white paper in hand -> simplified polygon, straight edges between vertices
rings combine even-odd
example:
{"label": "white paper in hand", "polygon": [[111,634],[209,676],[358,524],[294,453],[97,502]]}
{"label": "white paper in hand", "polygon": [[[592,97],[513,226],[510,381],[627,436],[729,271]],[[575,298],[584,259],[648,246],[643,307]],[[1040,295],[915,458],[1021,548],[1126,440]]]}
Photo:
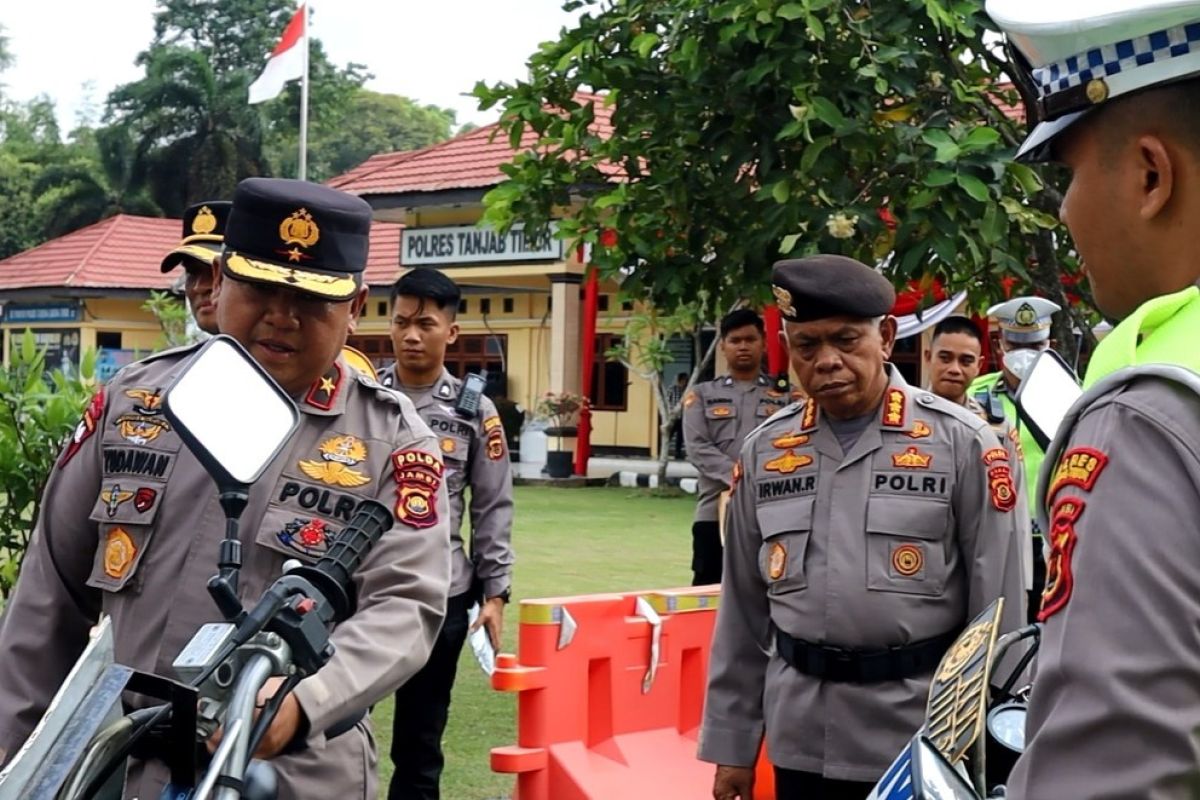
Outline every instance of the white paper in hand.
{"label": "white paper in hand", "polygon": [[[491,677],[495,669],[495,652],[485,626],[481,626],[469,635],[468,640],[475,657],[484,673]],[[468,625],[474,625],[480,614],[480,606],[477,602],[468,611]]]}

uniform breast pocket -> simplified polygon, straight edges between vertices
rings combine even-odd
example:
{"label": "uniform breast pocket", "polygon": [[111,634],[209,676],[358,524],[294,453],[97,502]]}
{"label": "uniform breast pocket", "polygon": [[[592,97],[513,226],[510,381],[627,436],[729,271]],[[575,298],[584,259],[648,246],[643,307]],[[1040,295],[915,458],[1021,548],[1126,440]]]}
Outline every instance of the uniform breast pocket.
{"label": "uniform breast pocket", "polygon": [[769,594],[782,594],[803,590],[807,585],[805,563],[808,546],[812,531],[813,496],[785,502],[775,503],[757,508],[756,514],[763,541],[760,547],[759,558],[760,575],[767,584]]}
{"label": "uniform breast pocket", "polygon": [[939,500],[884,496],[869,499],[867,511],[867,586],[869,590],[933,596],[944,592],[948,569],[945,542],[950,520],[949,503]]}
{"label": "uniform breast pocket", "polygon": [[440,448],[442,452],[445,465],[445,478],[448,491],[452,494],[460,493],[465,489],[466,477],[466,468],[469,458],[470,440],[464,436],[452,435],[441,435],[440,440]]}
{"label": "uniform breast pocket", "polygon": [[150,546],[165,484],[159,482],[125,476],[117,478],[106,476],[89,518],[98,525],[99,539],[92,570],[87,581],[89,586],[111,592],[129,590],[136,591],[140,585],[137,575],[139,566]]}

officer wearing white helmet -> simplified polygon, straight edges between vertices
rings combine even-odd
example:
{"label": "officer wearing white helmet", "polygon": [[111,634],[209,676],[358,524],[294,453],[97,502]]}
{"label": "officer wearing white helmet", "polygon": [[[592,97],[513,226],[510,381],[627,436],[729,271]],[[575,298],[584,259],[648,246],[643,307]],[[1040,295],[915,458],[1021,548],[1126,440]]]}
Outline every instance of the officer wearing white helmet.
{"label": "officer wearing white helmet", "polygon": [[1012,443],[1023,456],[1023,474],[1032,532],[1032,573],[1027,580],[1030,585],[1029,607],[1032,619],[1038,609],[1038,601],[1045,583],[1046,569],[1043,554],[1043,537],[1036,516],[1037,498],[1034,490],[1044,454],[1029,428],[1019,418],[1014,400],[1023,373],[1042,350],[1050,348],[1052,315],[1062,309],[1058,304],[1041,297],[1021,296],[993,306],[988,311],[988,316],[996,319],[1001,332],[1000,341],[1003,358],[1001,371],[982,375],[972,382],[966,394],[984,410],[987,420],[994,425],[1008,423]]}
{"label": "officer wearing white helmet", "polygon": [[1084,381],[1086,392],[1060,426],[1048,453],[1037,496],[1051,551],[1039,618],[1045,624],[1027,726],[1027,745],[1009,780],[1008,798],[1168,799],[1196,797],[1200,786],[1200,394],[1200,225],[1200,0],[988,0],[987,11],[1006,34],[1014,56],[1013,77],[1024,87],[1034,128],[1017,157],[1062,162],[1072,173],[1060,213],[1085,267],[1098,307],[1120,324],[1098,344]]}

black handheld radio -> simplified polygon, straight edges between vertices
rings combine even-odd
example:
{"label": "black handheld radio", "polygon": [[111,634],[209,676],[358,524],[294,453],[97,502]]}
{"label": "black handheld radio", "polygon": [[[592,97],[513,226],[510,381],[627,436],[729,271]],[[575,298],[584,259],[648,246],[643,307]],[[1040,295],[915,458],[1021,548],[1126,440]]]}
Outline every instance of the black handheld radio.
{"label": "black handheld radio", "polygon": [[464,379],[454,409],[456,414],[465,419],[473,419],[478,416],[482,396],[487,385],[487,371],[483,370],[480,374],[468,373]]}

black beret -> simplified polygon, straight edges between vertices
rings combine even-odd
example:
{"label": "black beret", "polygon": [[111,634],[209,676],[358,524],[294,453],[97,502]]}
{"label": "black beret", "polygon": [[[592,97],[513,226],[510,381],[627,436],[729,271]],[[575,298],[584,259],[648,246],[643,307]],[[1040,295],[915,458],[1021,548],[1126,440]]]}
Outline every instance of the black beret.
{"label": "black beret", "polygon": [[359,291],[367,261],[372,212],[370,206],[359,197],[318,184],[289,179],[269,178],[248,178],[236,186],[225,234],[224,271],[236,279],[282,285],[300,291],[334,300],[349,300]]}
{"label": "black beret", "polygon": [[780,261],[774,265],[772,276],[772,289],[782,317],[790,322],[804,322],[839,316],[870,318],[888,314],[896,303],[895,290],[889,281],[874,269],[851,258],[834,255],[817,255],[805,258]]}
{"label": "black beret", "polygon": [[228,201],[208,201],[190,206],[185,210],[182,220],[183,225],[182,238],[180,245],[170,252],[161,265],[162,272],[167,272],[190,257],[210,266],[214,257],[221,249],[226,225],[232,204]]}

